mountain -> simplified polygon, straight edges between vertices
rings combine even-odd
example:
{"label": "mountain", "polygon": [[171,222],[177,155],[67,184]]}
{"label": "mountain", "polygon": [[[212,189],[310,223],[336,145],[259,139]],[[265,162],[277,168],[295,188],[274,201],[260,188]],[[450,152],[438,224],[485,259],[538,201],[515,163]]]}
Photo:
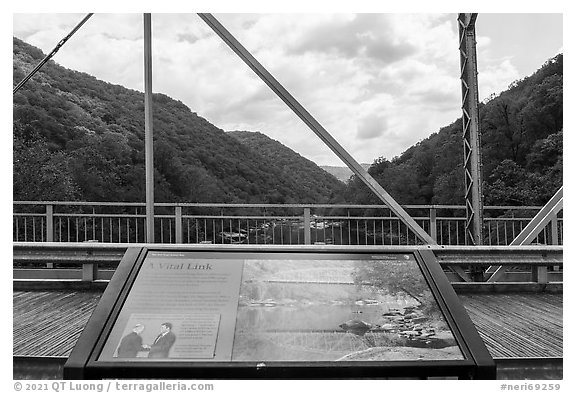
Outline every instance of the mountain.
{"label": "mountain", "polygon": [[[13,136],[13,200],[143,201],[145,196],[144,133],[144,93],[101,81],[88,74],[70,70],[50,61],[13,96],[14,131]],[[340,184],[309,161],[302,159],[295,160],[297,173],[287,173],[283,156],[270,156],[228,134],[195,113],[181,102],[162,94],[153,94],[155,197],[156,202],[294,203],[328,203],[341,189]],[[13,84],[17,83],[45,56],[40,50],[13,37]]]}
{"label": "mountain", "polygon": [[[69,70],[50,60],[13,98],[13,199],[21,200],[143,201],[145,192],[144,143],[144,93],[101,81],[87,74]],[[160,202],[295,203],[380,203],[358,178],[353,176],[342,193],[342,185],[309,161],[281,149],[268,138],[240,133],[226,133],[199,116],[182,103],[162,94],[154,94],[155,180],[155,200]],[[546,63],[531,76],[512,83],[508,90],[492,97],[480,106],[481,138],[485,205],[540,205],[546,202],[562,184],[563,156],[563,58],[561,54]],[[391,159],[379,157],[368,170],[398,202],[406,204],[463,204],[462,133],[461,118]],[[14,37],[13,42],[13,80],[15,85],[45,56],[40,50]]]}
{"label": "mountain", "polygon": [[[250,149],[258,153],[279,169],[283,178],[288,180],[293,183],[297,184],[305,190],[305,195],[311,196],[318,200],[324,195],[329,195],[333,193],[341,194],[345,187],[333,176],[328,173],[311,161],[305,158],[279,142],[259,132],[239,131],[233,131],[227,133]],[[337,195],[332,195],[333,199]]]}
{"label": "mountain", "polygon": [[[353,174],[352,170],[345,166],[319,166],[324,170],[332,175],[342,182],[346,183],[350,178]],[[372,164],[368,164],[364,163],[360,164],[363,168],[367,170]]]}
{"label": "mountain", "polygon": [[[544,205],[563,183],[563,55],[559,54],[548,61],[532,75],[521,80],[513,82],[506,91],[492,97],[480,106],[481,151],[484,203],[488,205]],[[408,149],[399,156],[389,160],[383,157],[375,160],[368,172],[401,204],[464,204],[464,184],[462,122],[461,118]],[[354,178],[349,182],[345,198],[354,203],[377,203],[376,199],[359,179]]]}

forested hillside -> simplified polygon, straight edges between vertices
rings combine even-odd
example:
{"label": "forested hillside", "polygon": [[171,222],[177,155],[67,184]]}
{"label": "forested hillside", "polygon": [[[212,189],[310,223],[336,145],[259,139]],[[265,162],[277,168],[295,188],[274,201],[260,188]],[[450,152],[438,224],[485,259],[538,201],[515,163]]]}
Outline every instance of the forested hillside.
{"label": "forested hillside", "polygon": [[[14,129],[13,133],[14,173],[13,198],[19,200],[143,201],[145,193],[144,138],[144,98],[143,93],[101,81],[87,74],[69,70],[50,60],[13,98]],[[199,116],[182,103],[162,94],[154,94],[154,133],[155,197],[157,202],[311,203],[328,203],[333,194],[341,192],[339,183],[310,162],[298,160],[297,174],[288,174],[285,169],[286,164],[239,141]],[[45,56],[40,50],[14,37],[13,44],[13,79],[15,85]]]}
{"label": "forested hillside", "polygon": [[[563,57],[561,53],[546,63],[531,76],[511,84],[507,90],[491,98],[480,107],[481,137],[485,205],[541,205],[547,202],[562,184],[563,150]],[[398,202],[406,204],[464,204],[463,147],[461,118],[406,150],[399,156],[392,159],[378,158],[368,170]],[[377,203],[377,199],[371,194],[360,180],[354,177],[348,184],[346,195],[349,201],[357,203]]]}
{"label": "forested hillside", "polygon": [[313,197],[313,200],[319,200],[326,195],[331,195],[332,199],[336,198],[337,194],[341,195],[344,190],[344,185],[333,176],[319,167],[313,162],[305,158],[279,142],[270,138],[262,133],[245,131],[227,132],[244,145],[260,154],[278,167],[283,178],[303,188],[307,196]]}
{"label": "forested hillside", "polygon": [[[31,200],[144,201],[144,98],[142,93],[100,81],[90,75],[66,69],[51,61],[13,97],[14,200]],[[154,94],[155,176],[156,201],[279,203],[326,203],[330,202],[381,203],[355,176],[350,180],[344,190],[337,180],[306,159],[259,133],[241,132],[226,133],[192,111],[182,103],[161,94]],[[481,104],[480,115],[485,205],[540,205],[546,202],[562,184],[563,120],[563,55],[557,55],[531,76],[511,84],[509,89]],[[463,204],[463,170],[462,125],[460,118],[392,159],[377,158],[368,170],[398,202],[406,204]],[[40,50],[14,38],[13,55],[13,79],[16,84],[45,56]]]}

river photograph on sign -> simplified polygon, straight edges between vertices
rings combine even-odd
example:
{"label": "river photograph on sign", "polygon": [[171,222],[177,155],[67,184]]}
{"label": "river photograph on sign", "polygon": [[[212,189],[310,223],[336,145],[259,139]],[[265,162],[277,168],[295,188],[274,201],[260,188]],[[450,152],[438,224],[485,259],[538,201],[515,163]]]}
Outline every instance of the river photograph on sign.
{"label": "river photograph on sign", "polygon": [[262,360],[267,361],[349,361],[362,360],[383,361],[464,359],[413,254],[387,255],[387,260],[354,259],[346,260],[315,259],[305,260],[245,260],[234,341],[232,361]]}

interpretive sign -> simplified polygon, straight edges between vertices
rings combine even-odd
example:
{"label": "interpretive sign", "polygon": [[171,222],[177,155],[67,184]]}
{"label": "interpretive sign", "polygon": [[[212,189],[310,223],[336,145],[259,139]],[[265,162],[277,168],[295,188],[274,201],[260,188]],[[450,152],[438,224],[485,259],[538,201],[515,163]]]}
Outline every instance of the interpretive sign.
{"label": "interpretive sign", "polygon": [[[243,265],[241,261],[226,259],[202,258],[193,258],[187,253],[168,253],[150,251],[144,261],[100,355],[98,360],[115,361],[126,361],[127,357],[119,356],[118,350],[124,338],[128,335],[137,336],[133,339],[141,342],[137,355],[129,358],[130,361],[199,359],[227,360],[231,358],[240,284]],[[169,326],[163,336],[160,328],[166,324]],[[161,353],[157,354],[156,347],[163,347]],[[143,330],[138,333],[134,332],[134,328]]]}
{"label": "interpretive sign", "polygon": [[364,376],[393,377],[449,376],[491,378],[494,370],[493,361],[431,252],[397,248],[385,252],[381,249],[316,251],[311,248],[276,248],[248,251],[238,248],[217,249],[190,246],[179,249],[132,249],[127,252],[65,367],[65,378],[138,377],[219,377],[223,378]]}

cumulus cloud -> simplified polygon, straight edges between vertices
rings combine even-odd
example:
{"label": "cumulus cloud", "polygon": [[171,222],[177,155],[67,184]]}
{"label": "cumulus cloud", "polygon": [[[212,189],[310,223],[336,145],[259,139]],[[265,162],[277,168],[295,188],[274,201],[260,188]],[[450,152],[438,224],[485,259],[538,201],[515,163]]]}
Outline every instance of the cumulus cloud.
{"label": "cumulus cloud", "polygon": [[499,63],[490,65],[484,68],[484,70],[478,74],[479,94],[479,99],[484,100],[493,94],[497,94],[507,89],[512,82],[519,79],[520,75],[516,67],[512,64],[511,59],[508,58],[503,60]]}
{"label": "cumulus cloud", "polygon": [[400,60],[414,52],[412,45],[408,42],[396,40],[389,25],[387,14],[359,14],[351,17],[337,17],[302,31],[299,39],[289,45],[289,53],[301,54],[309,51],[314,52],[332,54],[352,58],[369,58],[386,64]]}
{"label": "cumulus cloud", "polygon": [[383,135],[387,129],[387,124],[386,119],[382,117],[375,114],[372,114],[368,116],[360,120],[360,121],[356,135],[358,139],[373,139]]}
{"label": "cumulus cloud", "polygon": [[[393,157],[440,128],[452,122],[461,115],[459,74],[458,37],[455,14],[217,14],[217,18],[342,145],[360,162],[371,162],[378,156]],[[339,160],[265,84],[194,14],[154,14],[152,18],[153,89],[179,100],[223,130],[259,130],[320,164],[339,164]],[[66,67],[89,73],[97,78],[143,91],[143,31],[141,14],[96,14],[57,54],[55,61]],[[14,14],[14,35],[47,52],[80,21],[84,14]],[[480,99],[503,90],[520,76],[513,58],[497,58],[485,55],[494,44],[486,34],[478,35]]]}

